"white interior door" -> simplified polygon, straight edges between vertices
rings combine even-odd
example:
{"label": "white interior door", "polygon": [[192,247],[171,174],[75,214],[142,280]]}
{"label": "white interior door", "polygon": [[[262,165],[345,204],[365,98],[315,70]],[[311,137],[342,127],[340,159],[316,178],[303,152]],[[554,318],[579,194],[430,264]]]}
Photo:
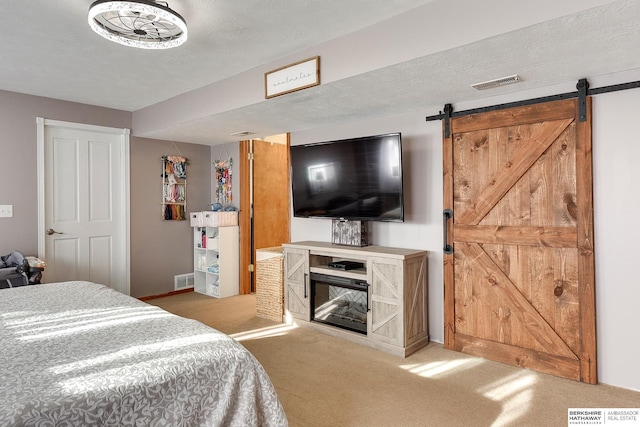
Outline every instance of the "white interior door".
{"label": "white interior door", "polygon": [[39,203],[39,256],[47,262],[43,278],[47,283],[74,280],[86,280],[106,285],[125,294],[129,294],[129,216],[128,212],[129,188],[129,130],[94,126],[47,120],[38,118]]}

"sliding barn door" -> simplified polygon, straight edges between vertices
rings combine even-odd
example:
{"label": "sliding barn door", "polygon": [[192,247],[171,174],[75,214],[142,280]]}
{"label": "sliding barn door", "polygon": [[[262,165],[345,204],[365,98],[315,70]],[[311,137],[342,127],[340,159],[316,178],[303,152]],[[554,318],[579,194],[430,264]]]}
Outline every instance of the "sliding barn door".
{"label": "sliding barn door", "polygon": [[444,138],[444,207],[454,212],[447,222],[447,243],[453,245],[453,253],[444,255],[445,295],[445,347],[502,362],[589,383],[596,383],[596,358],[591,141],[591,99],[587,98],[587,121],[578,120],[578,99],[566,100],[459,117],[451,119],[450,136]]}

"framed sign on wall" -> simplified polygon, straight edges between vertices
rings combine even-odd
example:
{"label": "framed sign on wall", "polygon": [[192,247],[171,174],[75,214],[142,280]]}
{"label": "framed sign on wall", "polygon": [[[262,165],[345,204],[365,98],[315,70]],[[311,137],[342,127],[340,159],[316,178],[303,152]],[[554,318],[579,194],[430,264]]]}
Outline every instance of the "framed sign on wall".
{"label": "framed sign on wall", "polygon": [[320,59],[318,55],[265,73],[265,97],[266,99],[315,86],[320,84]]}

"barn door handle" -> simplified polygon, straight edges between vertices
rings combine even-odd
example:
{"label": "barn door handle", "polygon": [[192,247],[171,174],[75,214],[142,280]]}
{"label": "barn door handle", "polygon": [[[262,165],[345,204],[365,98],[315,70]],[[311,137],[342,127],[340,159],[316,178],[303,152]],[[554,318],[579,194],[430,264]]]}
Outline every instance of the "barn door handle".
{"label": "barn door handle", "polygon": [[453,254],[453,246],[449,244],[447,240],[448,234],[448,230],[447,226],[448,224],[448,220],[453,217],[453,211],[448,208],[443,210],[443,228],[444,254]]}

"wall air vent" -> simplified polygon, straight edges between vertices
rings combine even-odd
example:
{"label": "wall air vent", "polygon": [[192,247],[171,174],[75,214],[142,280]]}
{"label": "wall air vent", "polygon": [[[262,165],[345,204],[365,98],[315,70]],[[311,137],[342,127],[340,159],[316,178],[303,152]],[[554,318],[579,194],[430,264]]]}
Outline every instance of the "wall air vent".
{"label": "wall air vent", "polygon": [[517,75],[513,75],[500,78],[480,83],[473,84],[470,86],[478,90],[484,90],[502,86],[519,82],[522,79]]}
{"label": "wall air vent", "polygon": [[186,289],[194,287],[194,273],[185,273],[187,274],[174,275],[174,290],[179,290]]}

